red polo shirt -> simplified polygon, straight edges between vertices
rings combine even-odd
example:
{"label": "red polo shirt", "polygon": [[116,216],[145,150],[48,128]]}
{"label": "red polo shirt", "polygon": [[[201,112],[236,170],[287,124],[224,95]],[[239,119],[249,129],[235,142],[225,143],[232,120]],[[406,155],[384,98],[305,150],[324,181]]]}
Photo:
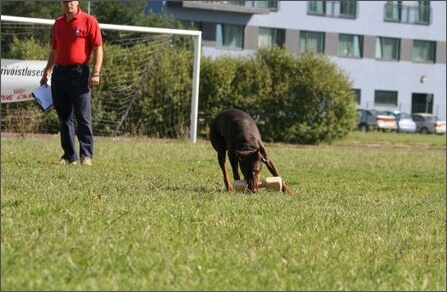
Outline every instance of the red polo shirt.
{"label": "red polo shirt", "polygon": [[68,65],[80,64],[89,62],[93,47],[98,46],[102,46],[102,37],[98,22],[94,17],[82,11],[78,7],[78,11],[70,21],[66,21],[65,14],[57,18],[53,26],[52,39],[52,48],[55,52],[55,64]]}

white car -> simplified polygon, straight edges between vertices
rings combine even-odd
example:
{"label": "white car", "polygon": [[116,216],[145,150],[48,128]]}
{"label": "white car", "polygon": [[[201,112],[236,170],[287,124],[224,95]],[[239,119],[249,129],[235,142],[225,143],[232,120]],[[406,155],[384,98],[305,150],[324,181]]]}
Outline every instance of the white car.
{"label": "white car", "polygon": [[396,117],[397,125],[397,132],[416,133],[417,127],[416,123],[413,120],[411,115],[407,113],[405,113],[398,111],[385,111],[385,113],[394,115]]}
{"label": "white car", "polygon": [[377,121],[378,129],[384,131],[393,131],[398,129],[398,125],[396,116],[395,115],[386,113],[386,112],[381,111],[377,113],[376,117]]}

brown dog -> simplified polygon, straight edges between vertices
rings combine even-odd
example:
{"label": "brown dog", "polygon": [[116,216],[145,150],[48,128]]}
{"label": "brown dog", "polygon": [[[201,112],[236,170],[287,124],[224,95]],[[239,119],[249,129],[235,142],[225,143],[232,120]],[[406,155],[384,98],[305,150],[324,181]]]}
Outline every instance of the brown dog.
{"label": "brown dog", "polygon": [[[278,171],[273,162],[268,156],[264,146],[256,123],[250,115],[243,111],[235,109],[231,109],[222,112],[217,115],[212,123],[210,131],[210,140],[213,147],[217,152],[218,161],[223,173],[223,178],[227,191],[233,191],[233,185],[230,180],[226,168],[226,152],[228,152],[228,156],[232,170],[234,180],[239,180],[240,176],[238,170],[239,166],[248,186],[248,190],[255,193],[260,185],[260,174],[263,162],[273,176],[280,176]],[[282,189],[283,193],[292,194],[287,185],[283,181]]]}

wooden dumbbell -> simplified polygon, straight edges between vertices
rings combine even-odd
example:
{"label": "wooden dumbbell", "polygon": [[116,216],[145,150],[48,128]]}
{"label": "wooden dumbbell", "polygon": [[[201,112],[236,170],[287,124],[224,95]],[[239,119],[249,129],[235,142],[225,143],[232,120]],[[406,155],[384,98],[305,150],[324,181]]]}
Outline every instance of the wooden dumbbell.
{"label": "wooden dumbbell", "polygon": [[[266,179],[262,181],[259,187],[264,187],[268,190],[273,191],[282,191],[282,181],[281,177],[267,177]],[[238,191],[242,191],[242,192],[246,190],[247,184],[245,180],[235,180],[233,185],[235,190]]]}

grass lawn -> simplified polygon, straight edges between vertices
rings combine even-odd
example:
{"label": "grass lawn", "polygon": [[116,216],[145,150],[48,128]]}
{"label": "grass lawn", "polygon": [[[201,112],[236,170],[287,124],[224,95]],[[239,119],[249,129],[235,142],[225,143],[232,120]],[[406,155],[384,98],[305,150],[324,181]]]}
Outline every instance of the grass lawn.
{"label": "grass lawn", "polygon": [[[115,139],[97,138],[93,166],[62,166],[54,164],[61,154],[58,136],[14,138],[1,138],[1,290],[407,290],[446,291],[446,136],[410,134],[354,132],[345,139],[332,144],[315,146],[266,144],[268,152],[294,194],[290,196],[262,189],[256,194],[226,193],[215,153],[208,141],[197,142],[138,139]],[[263,177],[271,176],[264,165]]]}

